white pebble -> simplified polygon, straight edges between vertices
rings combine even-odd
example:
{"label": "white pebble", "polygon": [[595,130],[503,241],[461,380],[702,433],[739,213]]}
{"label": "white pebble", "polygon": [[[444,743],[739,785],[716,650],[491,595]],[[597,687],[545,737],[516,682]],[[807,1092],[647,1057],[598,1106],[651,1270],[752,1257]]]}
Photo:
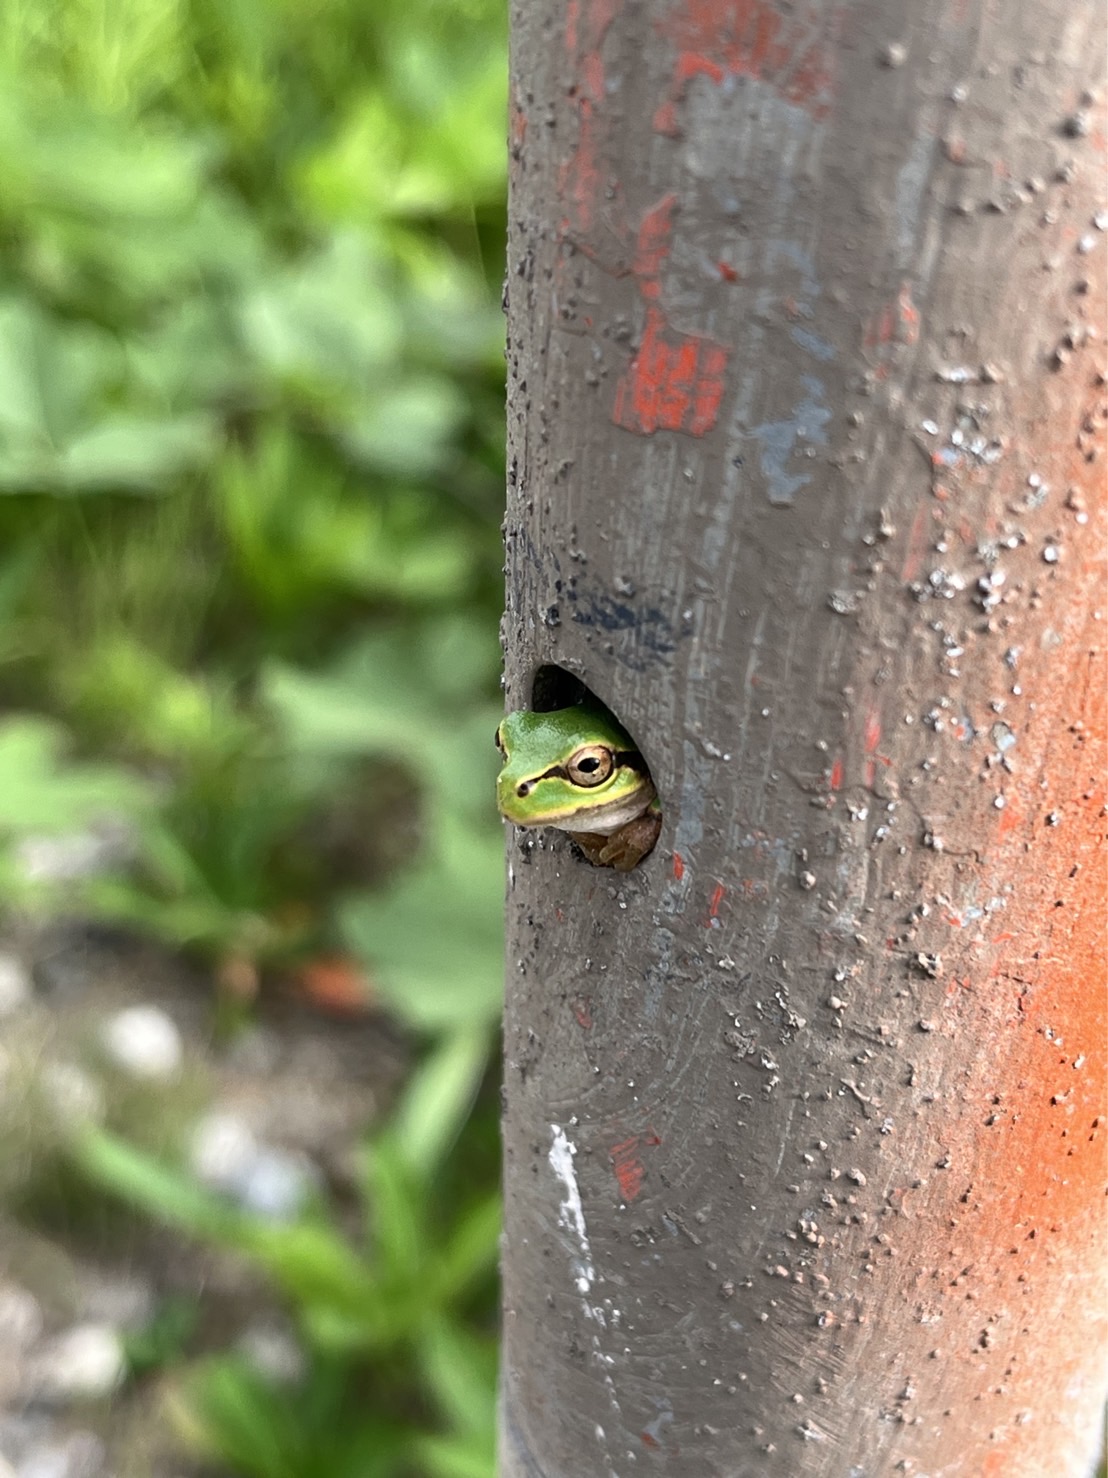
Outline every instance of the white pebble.
{"label": "white pebble", "polygon": [[106,1051],[115,1064],[133,1077],[153,1081],[164,1081],[176,1075],[181,1066],[183,1055],[182,1041],[177,1027],[170,1017],[158,1007],[141,1005],[121,1010],[104,1025],[102,1040]]}
{"label": "white pebble", "polygon": [[15,1284],[0,1285],[0,1350],[13,1354],[26,1349],[41,1336],[43,1325],[43,1314],[38,1301],[31,1292]]}
{"label": "white pebble", "polygon": [[292,1336],[287,1332],[271,1325],[256,1325],[245,1330],[236,1343],[238,1349],[255,1370],[279,1384],[294,1384],[302,1378],[305,1372],[304,1354]]}
{"label": "white pebble", "polygon": [[189,1158],[192,1171],[198,1180],[210,1188],[227,1192],[233,1192],[246,1176],[259,1151],[255,1137],[246,1122],[234,1114],[216,1111],[209,1114],[199,1121],[192,1135]]}
{"label": "white pebble", "polygon": [[264,1148],[258,1154],[237,1188],[238,1198],[245,1209],[271,1220],[290,1220],[301,1211],[313,1187],[313,1179],[303,1159],[278,1149]]}
{"label": "white pebble", "polygon": [[72,1327],[55,1338],[42,1353],[37,1363],[38,1387],[42,1394],[57,1401],[98,1400],[110,1394],[122,1383],[126,1368],[123,1348],[117,1331],[109,1324],[87,1323]]}
{"label": "white pebble", "polygon": [[[16,1473],[16,1478],[99,1478],[103,1471],[105,1452],[103,1441],[92,1432],[80,1431],[69,1434],[60,1440],[38,1445],[24,1456]],[[4,1478],[6,1470],[0,1464],[0,1478]]]}
{"label": "white pebble", "polygon": [[28,1003],[32,994],[31,978],[28,970],[21,960],[13,954],[3,953],[0,956],[0,1017],[10,1015]]}

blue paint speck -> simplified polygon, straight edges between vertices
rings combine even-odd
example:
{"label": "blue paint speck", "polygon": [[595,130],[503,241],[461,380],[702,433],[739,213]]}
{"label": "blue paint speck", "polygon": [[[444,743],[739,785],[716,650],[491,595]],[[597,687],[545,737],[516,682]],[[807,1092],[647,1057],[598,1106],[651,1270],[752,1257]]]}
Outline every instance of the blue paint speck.
{"label": "blue paint speck", "polygon": [[769,501],[775,505],[791,505],[797,491],[811,482],[811,474],[789,473],[787,463],[801,442],[823,446],[827,444],[826,426],[831,417],[831,412],[824,402],[825,386],[815,376],[805,375],[800,378],[807,395],[795,406],[791,416],[779,421],[762,423],[751,431],[761,445],[761,468],[767,481]]}

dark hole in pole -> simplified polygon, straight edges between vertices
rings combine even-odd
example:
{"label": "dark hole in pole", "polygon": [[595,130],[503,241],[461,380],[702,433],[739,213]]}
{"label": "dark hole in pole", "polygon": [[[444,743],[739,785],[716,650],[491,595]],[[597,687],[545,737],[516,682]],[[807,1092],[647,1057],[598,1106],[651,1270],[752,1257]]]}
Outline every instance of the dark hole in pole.
{"label": "dark hole in pole", "polygon": [[555,664],[545,664],[537,669],[532,682],[531,709],[537,712],[549,712],[570,707],[588,698],[595,703],[600,702],[581,679]]}

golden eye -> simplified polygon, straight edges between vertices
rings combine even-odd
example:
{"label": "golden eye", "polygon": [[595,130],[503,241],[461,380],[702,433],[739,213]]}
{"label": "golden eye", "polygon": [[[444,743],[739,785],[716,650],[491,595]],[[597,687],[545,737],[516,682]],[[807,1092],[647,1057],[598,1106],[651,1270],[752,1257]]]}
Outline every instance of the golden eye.
{"label": "golden eye", "polygon": [[566,767],[568,777],[574,784],[585,787],[593,787],[601,784],[609,778],[614,768],[615,760],[611,750],[601,745],[585,746],[576,752],[569,760]]}

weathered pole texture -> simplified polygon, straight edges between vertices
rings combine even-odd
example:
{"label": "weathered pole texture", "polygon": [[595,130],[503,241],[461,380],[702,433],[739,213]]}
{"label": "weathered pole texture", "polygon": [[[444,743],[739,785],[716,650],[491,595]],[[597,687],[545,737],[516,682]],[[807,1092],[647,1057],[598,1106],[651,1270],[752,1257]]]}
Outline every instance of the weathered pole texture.
{"label": "weathered pole texture", "polygon": [[[1096,1453],[1104,1327],[1104,593],[1105,254],[1102,6],[1070,0],[514,0],[511,98],[507,680],[510,707],[530,706],[535,675],[549,663],[586,682],[640,742],[660,791],[665,825],[656,851],[627,877],[588,865],[554,832],[509,833],[502,1472],[505,1478],[663,1473],[725,1478],[919,1474],[1040,1478],[1085,1474]],[[569,692],[544,673],[538,690],[547,707]]]}

